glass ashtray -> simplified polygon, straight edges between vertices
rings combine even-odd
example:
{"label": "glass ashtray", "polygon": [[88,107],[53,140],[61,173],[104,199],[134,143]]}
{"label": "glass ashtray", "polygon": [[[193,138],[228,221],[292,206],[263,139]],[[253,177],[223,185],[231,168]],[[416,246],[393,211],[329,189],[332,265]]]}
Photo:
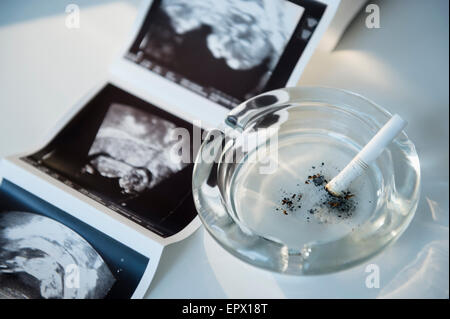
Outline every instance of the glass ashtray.
{"label": "glass ashtray", "polygon": [[420,188],[420,166],[415,147],[404,132],[400,133],[363,175],[350,185],[344,204],[334,202],[324,190],[324,185],[344,167],[392,116],[387,111],[361,96],[344,90],[315,87],[296,87],[271,91],[252,98],[231,111],[221,126],[209,132],[198,153],[193,174],[193,192],[195,204],[202,222],[215,240],[228,251],[247,263],[276,272],[299,275],[321,274],[337,271],[359,264],[380,252],[399,237],[412,220],[418,203]]}

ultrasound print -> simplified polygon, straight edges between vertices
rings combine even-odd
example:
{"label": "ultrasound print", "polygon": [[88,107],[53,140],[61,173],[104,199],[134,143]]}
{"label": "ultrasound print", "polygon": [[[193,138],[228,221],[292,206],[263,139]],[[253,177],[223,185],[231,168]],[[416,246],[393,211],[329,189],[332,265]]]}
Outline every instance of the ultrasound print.
{"label": "ultrasound print", "polygon": [[58,134],[45,148],[23,159],[28,163],[54,178],[116,212],[163,237],[171,236],[184,228],[196,217],[196,211],[193,203],[191,186],[193,163],[179,155],[180,150],[189,150],[195,158],[191,139],[180,139],[178,135],[180,129],[186,130],[192,136],[192,125],[112,85],[106,85]]}
{"label": "ultrasound print", "polygon": [[266,1],[232,0],[223,1],[207,0],[163,0],[162,8],[170,18],[171,25],[177,34],[181,35],[205,25],[211,27],[211,32],[206,38],[207,47],[216,59],[224,58],[229,67],[236,70],[247,70],[259,65],[267,58],[269,58],[269,68],[272,69],[278,60],[294,26],[287,26],[283,11],[285,0]]}
{"label": "ultrasound print", "polygon": [[186,165],[182,163],[180,157],[171,158],[170,151],[177,141],[177,137],[172,134],[176,128],[174,124],[155,116],[141,111],[129,106],[118,104],[112,104],[106,116],[88,153],[89,163],[84,167],[81,172],[92,174],[96,171],[103,176],[109,178],[117,178],[119,185],[124,193],[131,194],[141,193],[147,188],[151,188],[172,174],[179,171]]}
{"label": "ultrasound print", "polygon": [[66,299],[79,298],[104,298],[116,280],[101,257],[81,236],[65,226],[47,217],[25,212],[5,212],[0,214],[0,299],[35,298],[62,298]]}
{"label": "ultrasound print", "polygon": [[144,34],[131,49],[129,57],[144,66],[151,68],[155,63],[159,66],[154,71],[161,73],[161,66],[204,87],[206,91],[211,90],[221,92],[241,101],[261,92],[267,83],[285,48],[303,12],[303,8],[284,0],[162,0],[157,8],[153,8],[148,17],[149,23],[143,27]]}

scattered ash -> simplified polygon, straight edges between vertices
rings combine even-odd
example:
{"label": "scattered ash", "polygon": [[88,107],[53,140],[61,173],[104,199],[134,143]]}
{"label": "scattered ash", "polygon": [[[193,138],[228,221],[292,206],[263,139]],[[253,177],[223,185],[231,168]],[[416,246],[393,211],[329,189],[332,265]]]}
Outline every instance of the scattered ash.
{"label": "scattered ash", "polygon": [[353,213],[356,209],[357,203],[353,198],[355,195],[348,191],[342,196],[335,196],[327,192],[326,193],[324,200],[319,206],[319,208],[325,208],[325,210],[337,217],[341,219],[346,219],[352,217]]}
{"label": "scattered ash", "polygon": [[[284,215],[288,215],[288,212],[292,212],[296,210],[301,208],[301,207],[300,203],[302,198],[302,194],[301,194],[292,193],[287,196],[283,197],[280,202],[281,206],[276,208],[277,211],[281,211]],[[285,193],[284,191],[284,195],[287,195],[286,191]]]}
{"label": "scattered ash", "polygon": [[355,199],[355,195],[349,191],[344,192],[343,196],[334,196],[325,189],[328,180],[323,174],[321,169],[326,164],[323,162],[319,165],[310,167],[314,171],[313,175],[308,176],[304,183],[308,185],[307,188],[311,188],[311,192],[295,193],[288,194],[284,191],[280,203],[280,207],[275,208],[286,216],[290,212],[294,212],[300,209],[302,206],[301,199],[306,200],[308,195],[319,194],[314,196],[319,198],[316,204],[311,207],[306,209],[306,220],[309,222],[312,216],[320,222],[327,223],[339,222],[339,221],[352,217],[358,203]]}
{"label": "scattered ash", "polygon": [[310,180],[311,180],[315,186],[320,186],[324,185],[325,186],[328,182],[321,174],[317,173],[317,174],[310,176],[308,176],[308,179],[304,182],[308,181],[308,185]]}

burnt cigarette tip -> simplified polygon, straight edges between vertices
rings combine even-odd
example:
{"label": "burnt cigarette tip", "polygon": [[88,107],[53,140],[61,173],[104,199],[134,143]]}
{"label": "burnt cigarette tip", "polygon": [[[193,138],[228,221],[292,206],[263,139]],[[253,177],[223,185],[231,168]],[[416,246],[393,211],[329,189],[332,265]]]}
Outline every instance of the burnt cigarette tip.
{"label": "burnt cigarette tip", "polygon": [[331,195],[336,197],[340,197],[343,195],[340,193],[336,192],[332,189],[331,189],[329,184],[328,183],[325,187],[325,190]]}

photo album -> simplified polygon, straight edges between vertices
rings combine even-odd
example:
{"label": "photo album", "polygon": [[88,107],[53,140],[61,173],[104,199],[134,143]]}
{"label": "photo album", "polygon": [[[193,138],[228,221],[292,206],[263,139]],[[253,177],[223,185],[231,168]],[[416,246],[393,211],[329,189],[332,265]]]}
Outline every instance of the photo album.
{"label": "photo album", "polygon": [[230,110],[249,98],[269,90],[296,85],[303,70],[336,11],[339,0],[145,0],[129,38],[120,55],[110,67],[108,81],[100,84],[79,101],[51,131],[47,139],[34,149],[1,160],[0,169],[0,298],[143,298],[149,288],[165,246],[185,239],[201,226],[192,198],[192,173],[197,147],[190,141],[183,141],[191,152],[191,161],[174,160],[171,151],[180,143],[178,133],[180,128],[192,135],[219,126]]}

